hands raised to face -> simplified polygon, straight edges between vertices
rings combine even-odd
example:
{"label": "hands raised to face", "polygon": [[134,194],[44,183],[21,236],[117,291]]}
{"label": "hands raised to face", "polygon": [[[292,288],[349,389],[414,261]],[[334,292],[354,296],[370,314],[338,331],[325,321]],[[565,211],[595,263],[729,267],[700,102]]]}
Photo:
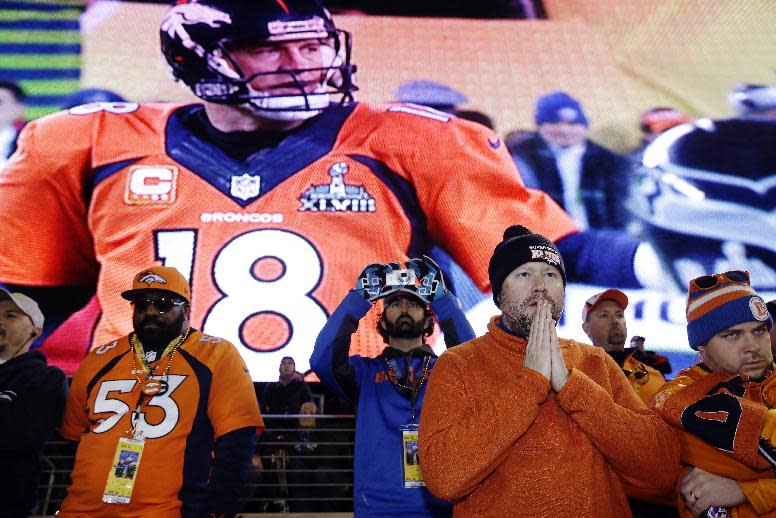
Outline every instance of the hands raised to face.
{"label": "hands raised to face", "polygon": [[546,378],[550,383],[553,391],[558,392],[564,387],[568,377],[568,369],[562,355],[556,331],[556,324],[552,316],[550,303],[546,300],[540,300],[537,304],[528,339],[523,366],[537,372]]}

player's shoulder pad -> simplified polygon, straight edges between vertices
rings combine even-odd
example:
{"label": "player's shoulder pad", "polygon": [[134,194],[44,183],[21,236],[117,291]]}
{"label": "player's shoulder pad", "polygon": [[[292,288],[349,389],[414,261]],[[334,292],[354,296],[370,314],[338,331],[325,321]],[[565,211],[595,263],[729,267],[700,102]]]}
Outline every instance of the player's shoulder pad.
{"label": "player's shoulder pad", "polygon": [[49,114],[32,121],[28,124],[44,127],[83,126],[92,124],[97,120],[106,116],[117,116],[121,115],[128,116],[146,111],[144,106],[137,103],[98,102],[79,105],[74,107]]}
{"label": "player's shoulder pad", "polygon": [[59,145],[69,149],[81,147],[73,139],[77,139],[85,143],[92,140],[96,131],[104,132],[110,127],[116,125],[139,125],[153,126],[153,121],[164,120],[173,111],[182,105],[161,103],[156,104],[118,103],[101,102],[82,105],[47,115],[26,124],[22,131],[22,139],[27,135],[32,136],[37,142],[46,142],[50,147]]}
{"label": "player's shoulder pad", "polygon": [[116,351],[120,349],[119,345],[122,339],[117,339],[102,345],[94,348],[90,351],[88,356],[106,356],[113,351]]}
{"label": "player's shoulder pad", "polygon": [[223,338],[207,334],[198,330],[191,333],[185,344],[189,347],[197,348],[201,351],[208,351],[219,354],[228,354],[232,351],[239,355],[236,347],[229,341]]}
{"label": "player's shoulder pad", "polygon": [[371,106],[362,102],[359,106],[359,114],[366,120],[372,119],[371,125],[375,131],[395,132],[402,135],[402,139],[422,140],[428,143],[428,138],[433,138],[433,142],[438,142],[442,139],[451,139],[462,142],[474,140],[489,143],[495,150],[499,147],[500,141],[497,135],[490,129],[484,126],[458,117],[452,114],[421,105],[405,103],[394,103]]}
{"label": "player's shoulder pad", "polygon": [[371,114],[376,120],[394,124],[398,121],[414,126],[422,126],[439,127],[440,124],[448,124],[458,120],[455,115],[426,106],[408,103],[400,103],[391,103],[372,105],[364,103],[359,104],[360,111]]}
{"label": "player's shoulder pad", "polygon": [[104,125],[138,124],[138,120],[151,126],[157,121],[165,121],[170,114],[184,105],[176,103],[150,103],[146,104],[130,103],[100,102],[102,103],[92,103],[71,108],[67,111],[61,112],[65,118],[73,123],[80,121],[89,121],[85,123],[93,124],[97,121]]}
{"label": "player's shoulder pad", "polygon": [[199,343],[210,344],[218,344],[223,343],[231,345],[231,343],[224,339],[219,337],[213,336],[204,333],[200,333],[199,337],[195,337],[195,341]]}

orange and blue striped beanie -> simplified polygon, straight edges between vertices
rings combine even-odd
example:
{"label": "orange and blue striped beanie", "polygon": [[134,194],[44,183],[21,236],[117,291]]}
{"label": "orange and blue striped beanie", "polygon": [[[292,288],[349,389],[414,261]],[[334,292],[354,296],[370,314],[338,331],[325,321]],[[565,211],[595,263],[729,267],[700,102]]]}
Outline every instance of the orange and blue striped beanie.
{"label": "orange and blue striped beanie", "polygon": [[719,279],[719,283],[712,288],[704,290],[698,288],[691,282],[688,294],[687,307],[687,330],[689,345],[696,350],[700,346],[704,346],[714,335],[731,327],[745,322],[756,321],[767,322],[768,330],[772,328],[773,322],[764,301],[749,284]]}

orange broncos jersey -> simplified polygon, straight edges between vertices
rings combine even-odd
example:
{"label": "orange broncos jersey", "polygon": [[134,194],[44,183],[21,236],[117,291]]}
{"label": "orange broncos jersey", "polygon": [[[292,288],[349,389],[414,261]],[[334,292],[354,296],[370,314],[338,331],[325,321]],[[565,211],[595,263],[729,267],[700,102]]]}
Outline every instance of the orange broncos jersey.
{"label": "orange broncos jersey", "polygon": [[[264,149],[239,162],[188,130],[185,121],[204,108],[200,105],[148,105],[99,103],[79,107],[29,123],[21,135],[19,149],[0,176],[0,194],[4,207],[0,253],[0,282],[37,286],[96,285],[101,314],[90,343],[101,344],[130,332],[129,305],[119,297],[134,273],[154,262],[176,267],[192,282],[192,325],[235,343],[256,380],[274,380],[282,356],[294,356],[300,371],[306,370],[316,336],[328,317],[356,281],[361,270],[370,263],[405,260],[439,244],[460,264],[483,292],[489,291],[487,264],[506,227],[519,223],[555,241],[577,230],[570,218],[543,192],[526,189],[505,146],[490,129],[414,104],[373,106],[357,103],[326,110],[272,148]],[[374,314],[354,336],[352,353],[374,357],[384,346],[374,329]]]}
{"label": "orange broncos jersey", "polygon": [[[145,443],[131,500],[127,505],[102,503],[102,496],[120,436],[131,428],[130,420],[141,395],[140,386],[133,372],[133,356],[127,336],[92,350],[83,361],[73,379],[60,432],[63,437],[79,442],[72,481],[58,516],[145,516],[149,518],[178,515],[181,506],[204,498],[211,466],[214,439],[239,428],[258,427],[259,433],[264,427],[252,383],[243,361],[231,343],[194,330],[174,354],[167,381],[167,392],[151,397],[145,397],[135,425],[145,433]],[[163,373],[169,356],[165,355],[150,365]],[[164,381],[164,376],[154,376]]]}

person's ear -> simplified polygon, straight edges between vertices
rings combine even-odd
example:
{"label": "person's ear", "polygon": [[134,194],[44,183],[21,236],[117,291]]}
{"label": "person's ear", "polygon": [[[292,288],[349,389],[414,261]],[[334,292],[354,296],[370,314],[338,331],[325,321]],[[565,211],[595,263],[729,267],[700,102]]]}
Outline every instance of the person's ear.
{"label": "person's ear", "polygon": [[34,340],[41,336],[42,334],[42,329],[38,327],[37,327],[35,328],[34,328],[30,336],[31,339]]}

